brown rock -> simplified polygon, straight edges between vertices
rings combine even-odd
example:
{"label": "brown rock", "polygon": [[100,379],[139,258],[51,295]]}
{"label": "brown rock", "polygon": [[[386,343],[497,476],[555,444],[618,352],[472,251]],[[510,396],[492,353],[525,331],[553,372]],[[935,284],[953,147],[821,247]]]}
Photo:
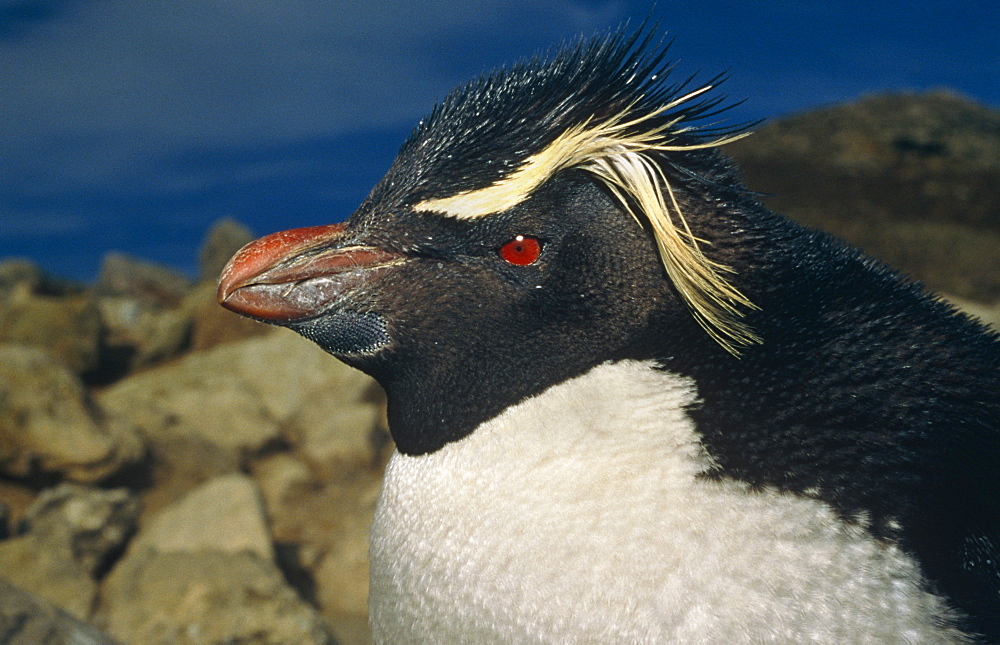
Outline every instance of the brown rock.
{"label": "brown rock", "polygon": [[122,551],[127,540],[135,530],[139,507],[138,497],[126,488],[107,490],[89,488],[74,484],[66,483],[43,491],[29,509],[21,522],[21,531],[30,534],[53,550],[65,550],[93,578],[103,573],[111,558]]}
{"label": "brown rock", "polygon": [[55,473],[77,482],[94,482],[103,479],[140,460],[144,453],[144,444],[131,426],[119,419],[102,415],[93,403],[77,377],[41,349],[19,345],[0,345],[0,472],[13,477],[30,477],[39,473]]}
{"label": "brown rock", "polygon": [[905,94],[870,96],[857,102],[820,109],[779,119],[760,128],[754,135],[724,148],[738,163],[750,188],[763,193],[763,201],[771,208],[809,226],[822,229],[843,238],[885,262],[925,282],[931,289],[984,303],[1000,299],[1000,194],[1000,113],[945,91],[920,95]]}
{"label": "brown rock", "polygon": [[[280,427],[258,395],[230,365],[231,356],[208,352],[189,355],[174,363],[145,371],[117,383],[99,395],[98,400],[106,409],[129,418],[153,445],[163,446],[174,440],[181,439],[197,443],[206,443],[238,460],[241,455],[254,453],[280,436]],[[161,450],[159,454],[169,458],[169,454]]]}
{"label": "brown rock", "polygon": [[43,282],[43,272],[36,264],[27,259],[11,258],[0,262],[0,299],[19,298],[37,293]]}
{"label": "brown rock", "polygon": [[9,581],[18,587],[37,595],[81,620],[90,618],[97,595],[97,585],[81,564],[75,560],[69,546],[51,542],[43,535],[29,533],[0,542],[0,569]]}
{"label": "brown rock", "polygon": [[262,483],[275,542],[280,546],[294,544],[295,550],[278,550],[285,559],[285,569],[310,571],[310,589],[323,613],[334,625],[363,624],[367,613],[368,567],[368,532],[381,481],[379,466],[367,472],[356,472],[349,478],[323,483],[315,480],[311,470],[300,461],[288,456],[275,456],[258,464],[253,473]]}
{"label": "brown rock", "polygon": [[944,298],[956,307],[974,318],[1000,332],[1000,301],[988,304],[970,301],[955,297],[945,296]]}
{"label": "brown rock", "polygon": [[[314,407],[366,423],[377,414],[347,414],[348,406],[377,409],[380,403],[370,395],[373,380],[317,351],[314,345],[286,330],[274,330],[270,335],[220,346],[212,350],[188,355],[180,361],[135,375],[107,389],[98,397],[101,405],[130,419],[154,445],[172,437],[196,438],[236,455],[251,456],[282,439],[286,427],[293,442],[306,436],[308,431],[294,420],[299,417],[313,419],[318,412],[305,410]],[[362,464],[369,468],[379,450],[378,428],[369,425],[348,430],[328,425],[320,436],[301,440],[316,447],[318,457],[334,459],[337,465]]]}
{"label": "brown rock", "polygon": [[134,297],[150,303],[166,307],[178,306],[190,288],[190,281],[180,273],[159,265],[120,253],[112,252],[105,256],[96,287],[97,292],[103,296],[117,296]]}
{"label": "brown rock", "polygon": [[110,633],[124,642],[175,645],[221,643],[334,643],[333,639],[316,612],[289,588],[275,564],[250,551],[230,552],[210,551],[160,553],[150,550],[128,557],[112,572],[104,584],[101,617]]}
{"label": "brown rock", "polygon": [[328,643],[334,641],[314,609],[302,600],[288,584],[277,567],[258,488],[254,482],[244,475],[233,474],[213,479],[178,502],[159,512],[130,544],[128,552],[109,575],[103,589],[101,615],[111,633],[126,642],[159,643],[214,643],[237,642],[281,643]]}
{"label": "brown rock", "polygon": [[216,284],[207,282],[196,287],[188,297],[188,304],[192,310],[193,324],[191,336],[191,349],[195,351],[203,351],[219,345],[263,335],[273,332],[273,327],[244,317],[222,308],[218,303],[216,297]]}
{"label": "brown rock", "polygon": [[78,295],[84,291],[80,285],[53,276],[45,272],[36,264],[30,260],[22,258],[9,258],[0,261],[0,300],[21,297],[25,295],[42,295],[55,296]]}
{"label": "brown rock", "polygon": [[259,489],[253,480],[243,475],[233,473],[210,480],[181,500],[162,510],[145,526],[133,545],[135,549],[151,549],[161,553],[209,550],[228,552],[251,552],[268,561],[273,560],[274,552]]}
{"label": "brown rock", "polygon": [[193,322],[193,313],[182,306],[169,309],[133,296],[100,296],[97,301],[107,331],[106,344],[110,351],[120,353],[122,364],[119,371],[125,373],[172,358],[188,348]]}
{"label": "brown rock", "polygon": [[0,302],[0,343],[16,343],[42,348],[70,369],[78,373],[82,373],[97,366],[102,345],[103,326],[100,314],[92,298],[86,295],[74,295],[63,297],[37,295],[24,288]]}
{"label": "brown rock", "polygon": [[114,641],[107,635],[35,595],[18,588],[0,575],[0,643],[11,645],[113,645]]}

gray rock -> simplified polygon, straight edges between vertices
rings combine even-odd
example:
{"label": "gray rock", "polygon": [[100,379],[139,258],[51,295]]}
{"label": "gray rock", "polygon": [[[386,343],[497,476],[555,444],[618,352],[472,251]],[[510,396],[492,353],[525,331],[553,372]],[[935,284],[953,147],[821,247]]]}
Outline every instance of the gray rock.
{"label": "gray rock", "polygon": [[302,600],[287,584],[274,563],[251,551],[227,552],[204,550],[193,552],[160,552],[145,550],[129,556],[116,567],[105,582],[100,616],[112,636],[129,643],[168,643],[174,645],[216,643],[334,643],[333,638],[314,609]]}
{"label": "gray rock", "polygon": [[132,550],[150,549],[160,553],[211,551],[234,553],[247,551],[255,554],[265,561],[273,561],[274,553],[260,492],[255,482],[248,477],[235,473],[214,478],[192,492],[184,498],[162,510],[144,528],[131,547]]}
{"label": "gray rock", "polygon": [[11,584],[4,577],[0,576],[0,643],[11,645],[113,645],[114,641],[108,636],[96,628],[83,622],[42,599]]}
{"label": "gray rock", "polygon": [[99,481],[140,460],[144,454],[144,444],[133,428],[119,418],[103,416],[91,400],[77,377],[43,350],[23,345],[0,345],[0,473],[19,478],[30,477],[40,473],[56,473],[71,480],[85,483]]}
{"label": "gray rock", "polygon": [[229,217],[218,220],[213,224],[202,243],[199,255],[199,280],[215,283],[228,260],[243,246],[255,238],[253,232],[243,224]]}
{"label": "gray rock", "polygon": [[107,565],[111,557],[122,551],[127,540],[135,531],[139,508],[139,498],[125,487],[110,490],[92,489],[67,482],[54,488],[43,491],[29,508],[21,523],[21,530],[34,536],[51,549],[66,549],[75,561],[91,576],[97,576]]}
{"label": "gray rock", "polygon": [[0,568],[14,584],[43,598],[80,619],[89,618],[96,600],[97,585],[94,579],[111,555],[120,550],[134,527],[138,509],[137,497],[125,489],[102,491],[71,484],[65,484],[43,491],[28,509],[21,523],[21,535],[0,542]]}

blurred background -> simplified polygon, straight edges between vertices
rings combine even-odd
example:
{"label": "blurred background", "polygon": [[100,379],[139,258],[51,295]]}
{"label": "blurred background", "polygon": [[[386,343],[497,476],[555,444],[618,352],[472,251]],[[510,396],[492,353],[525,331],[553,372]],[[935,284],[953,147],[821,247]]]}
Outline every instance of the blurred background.
{"label": "blurred background", "polygon": [[723,91],[741,104],[729,114],[732,122],[770,118],[885,91],[925,91],[943,87],[987,106],[1000,107],[1000,85],[995,81],[1000,51],[1000,3],[989,0],[942,3],[928,0],[878,2],[862,1],[616,0],[477,0],[336,2],[312,0],[294,2],[203,0],[167,3],[114,0],[0,0],[0,256],[26,256],[57,275],[90,282],[98,275],[104,254],[112,248],[174,267],[194,278],[198,244],[212,222],[225,215],[238,219],[259,234],[290,227],[338,221],[349,215],[388,166],[411,127],[453,87],[496,66],[545,51],[560,42],[653,18],[671,38],[679,75],[731,73]]}

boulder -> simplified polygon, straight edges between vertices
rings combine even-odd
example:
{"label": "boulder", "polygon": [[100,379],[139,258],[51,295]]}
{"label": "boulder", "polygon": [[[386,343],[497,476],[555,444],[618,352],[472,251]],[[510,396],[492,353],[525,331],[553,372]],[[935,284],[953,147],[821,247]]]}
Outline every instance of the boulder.
{"label": "boulder", "polygon": [[113,645],[115,641],[95,627],[87,624],[39,597],[13,585],[0,575],[0,643],[12,645]]}
{"label": "boulder", "polygon": [[43,349],[75,373],[83,373],[96,367],[99,362],[103,339],[103,325],[100,313],[92,297],[82,294],[76,294],[59,297],[48,295],[37,295],[27,288],[21,289],[14,285],[15,293],[0,301],[0,343],[24,344]]}
{"label": "boulder", "polygon": [[287,584],[275,564],[250,551],[230,552],[202,550],[193,552],[166,552],[145,551],[128,558],[111,573],[104,586],[101,618],[110,634],[126,643],[170,643],[175,645],[217,643],[270,643],[323,644],[335,642],[322,620]]}
{"label": "boulder", "polygon": [[204,484],[181,500],[162,510],[145,526],[133,545],[134,549],[151,549],[160,553],[189,552],[208,550],[237,553],[244,551],[254,553],[267,562],[273,560],[274,554],[259,488],[253,480],[243,475],[234,473],[215,478]]}
{"label": "boulder", "polygon": [[129,537],[135,532],[139,510],[138,496],[125,487],[107,490],[89,488],[71,483],[65,483],[41,492],[20,523],[20,532],[30,534],[53,550],[65,550],[91,576],[97,578],[105,572],[112,558],[122,552]]}
{"label": "boulder", "polygon": [[92,613],[97,596],[97,585],[86,569],[77,561],[69,547],[42,534],[30,533],[0,541],[0,570],[11,583],[42,598],[81,620],[87,620]]}
{"label": "boulder", "polygon": [[85,289],[79,284],[50,275],[29,259],[21,258],[9,258],[0,261],[0,301],[30,295],[63,296],[82,293]]}
{"label": "boulder", "polygon": [[367,612],[368,566],[368,535],[375,504],[381,484],[381,466],[373,466],[368,472],[356,472],[342,480],[323,482],[315,480],[312,471],[301,461],[291,456],[279,455],[257,463],[252,475],[262,483],[274,540],[284,560],[283,565],[286,570],[309,572],[308,588],[325,616],[335,625],[363,622]]}
{"label": "boulder", "polygon": [[1000,332],[1000,301],[996,301],[991,304],[980,302],[976,302],[952,296],[944,296],[944,298],[956,307],[974,318]]}
{"label": "boulder", "polygon": [[104,415],[94,404],[77,376],[42,349],[22,345],[0,345],[0,473],[13,477],[27,478],[40,474],[57,474],[68,479],[83,483],[100,481],[139,461],[144,456],[144,443],[131,426],[117,417]]}
{"label": "boulder", "polygon": [[987,304],[1000,299],[1000,190],[1000,112],[945,91],[922,94],[884,94],[793,115],[763,125],[752,136],[724,147],[724,152],[736,158],[749,189],[759,192],[765,205],[804,224],[833,233],[892,266],[919,279],[936,291]]}
{"label": "boulder", "polygon": [[[268,335],[218,347],[130,377],[105,390],[97,399],[104,408],[128,418],[155,445],[180,437],[209,444],[236,457],[252,457],[268,447],[284,441],[299,442],[326,468],[341,468],[359,464],[369,468],[384,441],[378,395],[374,395],[371,379],[318,351],[314,345],[286,330],[274,330]],[[362,425],[344,425],[348,421]]]}
{"label": "boulder", "polygon": [[104,258],[96,286],[97,293],[104,296],[132,297],[153,304],[165,307],[174,307],[180,304],[191,285],[190,280],[178,272],[163,266],[121,253],[110,252]]}
{"label": "boulder", "polygon": [[192,351],[204,351],[222,344],[243,340],[272,333],[274,328],[266,324],[243,317],[219,306],[216,297],[216,283],[206,282],[197,286],[188,297],[187,303],[192,312],[193,324],[190,342]]}
{"label": "boulder", "polygon": [[275,643],[332,643],[334,639],[315,610],[303,600],[287,582],[276,564],[258,487],[246,476],[233,474],[211,480],[180,501],[162,510],[142,529],[104,583],[100,617],[110,633],[126,642],[213,643],[244,642]]}
{"label": "boulder", "polygon": [[134,296],[99,296],[97,302],[107,333],[105,339],[107,358],[104,365],[109,371],[116,370],[115,377],[120,377],[136,369],[172,358],[188,348],[193,322],[193,313],[182,306],[167,308]]}
{"label": "boulder", "polygon": [[21,522],[18,536],[0,542],[0,569],[13,584],[42,598],[84,621],[91,615],[97,596],[96,578],[104,569],[112,557],[121,551],[128,537],[134,529],[138,508],[137,497],[126,489],[104,490],[91,489],[72,484],[63,484],[55,488],[43,491],[29,508]]}

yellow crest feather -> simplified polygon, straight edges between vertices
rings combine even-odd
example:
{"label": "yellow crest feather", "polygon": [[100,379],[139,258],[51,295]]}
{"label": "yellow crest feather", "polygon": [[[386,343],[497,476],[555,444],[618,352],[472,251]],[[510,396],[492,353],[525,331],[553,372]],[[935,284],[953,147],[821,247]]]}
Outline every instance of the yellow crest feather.
{"label": "yellow crest feather", "polygon": [[712,338],[733,355],[739,356],[741,347],[761,341],[741,319],[745,308],[755,308],[754,304],[727,281],[724,274],[733,270],[706,257],[698,246],[701,241],[693,235],[680,208],[668,179],[649,153],[679,151],[713,147],[734,141],[749,134],[743,133],[696,144],[676,144],[676,135],[688,130],[676,127],[682,116],[646,131],[636,130],[637,126],[711,89],[705,86],[683,96],[640,118],[626,120],[629,109],[599,124],[587,122],[569,128],[544,149],[526,160],[515,172],[488,187],[443,198],[425,200],[415,206],[416,210],[441,212],[457,218],[469,219],[491,215],[516,206],[557,173],[570,167],[580,167],[601,179],[640,225],[644,216],[653,231],[661,259],[668,276],[698,322]]}

